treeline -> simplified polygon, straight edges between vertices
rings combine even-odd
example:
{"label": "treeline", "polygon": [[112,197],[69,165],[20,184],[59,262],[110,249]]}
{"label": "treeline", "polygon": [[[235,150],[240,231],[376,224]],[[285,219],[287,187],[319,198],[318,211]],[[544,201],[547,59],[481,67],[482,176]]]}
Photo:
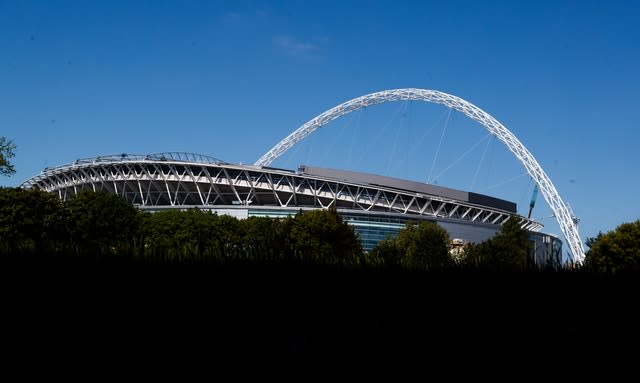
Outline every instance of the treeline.
{"label": "treeline", "polygon": [[273,262],[284,261],[350,265],[367,264],[359,239],[351,227],[345,223],[335,211],[313,211],[283,219],[260,217],[240,219],[225,215],[218,215],[198,209],[162,211],[151,213],[138,210],[117,195],[86,190],[80,192],[73,198],[63,202],[55,196],[43,191],[17,188],[1,188],[0,193],[0,255],[52,255],[113,256],[174,262],[233,261],[243,260]]}
{"label": "treeline", "polygon": [[[315,210],[280,219],[257,217],[239,219],[225,215],[218,215],[198,209],[162,211],[151,213],[138,210],[117,195],[87,190],[79,192],[75,197],[64,202],[53,195],[42,191],[16,188],[0,188],[0,223],[1,253],[7,255],[42,254],[55,255],[126,256],[160,261],[193,262],[213,261],[220,262],[243,260],[270,262],[293,262],[353,266],[386,266],[413,269],[442,269],[467,265],[479,266],[497,261],[488,257],[483,245],[466,249],[469,256],[462,258],[451,255],[448,233],[436,224],[428,222],[408,226],[402,230],[397,238],[390,238],[382,242],[371,252],[364,252],[357,234],[334,210]],[[521,231],[521,236],[511,243],[505,251],[520,255],[520,261],[501,259],[502,267],[526,267],[526,250],[518,251],[528,246],[525,233]],[[508,224],[504,226],[509,233],[519,226]],[[498,237],[492,243],[507,244]],[[492,246],[491,251],[501,247]]]}
{"label": "treeline", "polygon": [[[243,220],[198,209],[180,210],[173,209],[151,213],[135,209],[131,204],[114,194],[84,190],[65,202],[45,191],[16,188],[0,188],[0,255],[62,255],[129,258],[167,262],[287,262],[366,267],[387,267],[423,270],[467,269],[501,271],[521,271],[541,268],[532,263],[533,255],[527,232],[521,228],[515,216],[507,221],[497,235],[486,242],[453,249],[447,232],[436,223],[424,221],[418,224],[408,224],[396,237],[383,240],[370,252],[364,252],[357,234],[334,210],[317,210],[304,212],[285,218],[250,217]],[[586,243],[591,249],[582,268],[594,271],[616,272],[639,269],[640,223],[622,225],[620,230],[589,239]],[[547,264],[544,269],[565,269],[561,264]]]}

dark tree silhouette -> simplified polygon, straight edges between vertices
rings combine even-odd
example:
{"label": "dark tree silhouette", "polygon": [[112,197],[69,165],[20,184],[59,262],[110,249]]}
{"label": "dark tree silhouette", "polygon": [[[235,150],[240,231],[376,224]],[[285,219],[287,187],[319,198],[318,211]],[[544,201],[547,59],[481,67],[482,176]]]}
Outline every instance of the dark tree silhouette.
{"label": "dark tree silhouette", "polygon": [[139,223],[137,210],[129,203],[118,195],[102,192],[96,192],[89,190],[83,190],[64,204],[69,216],[69,226],[72,245],[79,253],[105,254],[129,253],[133,250],[139,227]]}
{"label": "dark tree silhouette", "polygon": [[492,238],[485,242],[467,247],[464,262],[467,266],[502,271],[514,271],[523,270],[530,266],[532,262],[532,253],[533,249],[526,230],[521,227],[519,218],[516,216],[511,216],[503,225],[501,231]]}
{"label": "dark tree silhouette", "polygon": [[51,194],[35,189],[28,190],[20,188],[0,188],[0,246],[3,253],[32,253],[57,251],[66,241],[66,219],[61,201]]}
{"label": "dark tree silhouette", "polygon": [[627,271],[635,271],[640,270],[640,220],[629,223],[623,223],[613,230],[604,234],[600,233],[595,239],[588,244],[590,248],[586,255],[585,262],[585,267],[589,270],[602,272],[615,273]]}
{"label": "dark tree silhouette", "polygon": [[296,257],[300,259],[315,259],[331,263],[349,263],[358,262],[362,254],[362,248],[358,237],[353,228],[343,221],[342,217],[334,210],[316,210],[298,213],[291,224],[289,243]]}
{"label": "dark tree silhouette", "polygon": [[396,241],[396,245],[401,255],[400,263],[409,268],[416,269],[441,269],[450,267],[454,265],[453,259],[449,253],[449,237],[447,231],[434,222],[424,221],[419,224],[407,224],[398,234]]}
{"label": "dark tree silhouette", "polygon": [[0,175],[9,176],[15,174],[15,167],[9,160],[15,156],[14,150],[16,149],[16,145],[10,140],[5,137],[0,136]]}
{"label": "dark tree silhouette", "polygon": [[449,252],[450,241],[448,233],[435,222],[424,221],[418,224],[414,223],[407,223],[405,227],[401,229],[396,237],[389,237],[379,242],[372,251],[369,258],[371,262],[377,263],[381,261],[386,266],[401,266],[409,269],[436,270],[448,268],[455,265],[455,263]]}
{"label": "dark tree silhouette", "polygon": [[371,263],[378,264],[382,264],[386,266],[398,266],[400,263],[401,255],[394,237],[388,237],[377,243],[375,247],[371,251],[369,258]]}

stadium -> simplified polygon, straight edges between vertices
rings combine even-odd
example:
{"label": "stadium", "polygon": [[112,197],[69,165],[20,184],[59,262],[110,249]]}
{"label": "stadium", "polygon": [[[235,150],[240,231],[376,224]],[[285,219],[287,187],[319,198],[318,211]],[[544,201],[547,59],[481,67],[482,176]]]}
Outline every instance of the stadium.
{"label": "stadium", "polygon": [[[179,152],[172,152],[143,155],[123,154],[81,159],[69,164],[48,168],[23,183],[21,187],[41,189],[55,194],[65,201],[84,189],[118,194],[140,209],[152,211],[197,208],[242,219],[255,216],[268,217],[286,217],[305,210],[334,208],[358,234],[366,251],[370,250],[382,239],[394,235],[409,222],[434,221],[446,230],[452,240],[452,248],[469,243],[478,243],[493,237],[511,215],[518,215],[516,203],[486,195],[390,177],[351,171],[303,165],[294,170],[271,167],[271,162],[289,148],[328,122],[358,108],[377,103],[407,99],[415,99],[444,104],[477,120],[483,119],[485,128],[490,123],[500,124],[487,114],[464,100],[441,92],[416,89],[402,89],[373,93],[344,103],[307,122],[280,142],[252,165],[228,163],[210,156]],[[501,124],[494,132],[521,161],[534,178],[557,217],[562,217],[564,204],[540,167],[523,145]],[[528,230],[535,262],[542,265],[550,261],[561,262],[563,242],[555,236],[541,232],[543,225],[526,217],[519,216],[523,228]],[[575,252],[572,246],[575,228],[559,219],[575,260],[581,261],[582,248]]]}

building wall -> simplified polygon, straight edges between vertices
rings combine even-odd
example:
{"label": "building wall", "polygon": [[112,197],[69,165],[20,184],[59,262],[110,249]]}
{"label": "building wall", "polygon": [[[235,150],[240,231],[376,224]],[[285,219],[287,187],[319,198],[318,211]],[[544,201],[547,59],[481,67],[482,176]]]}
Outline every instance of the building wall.
{"label": "building wall", "polygon": [[[439,219],[420,217],[409,217],[398,214],[368,214],[357,211],[344,211],[338,210],[338,212],[349,225],[353,226],[360,238],[364,251],[371,251],[379,241],[389,237],[395,237],[408,222],[416,222],[420,220],[429,220],[435,222],[447,231],[452,241],[459,244],[478,243],[488,240],[497,234],[501,229],[501,225],[482,225],[475,223],[448,221]],[[562,251],[562,241],[554,236],[539,232],[528,232],[534,251],[534,262],[541,266],[553,261],[560,263]],[[301,209],[259,209],[253,208],[247,210],[246,216],[264,216],[276,218],[295,215]],[[224,210],[217,209],[218,214],[226,214]],[[243,215],[233,211],[232,215],[238,217]]]}

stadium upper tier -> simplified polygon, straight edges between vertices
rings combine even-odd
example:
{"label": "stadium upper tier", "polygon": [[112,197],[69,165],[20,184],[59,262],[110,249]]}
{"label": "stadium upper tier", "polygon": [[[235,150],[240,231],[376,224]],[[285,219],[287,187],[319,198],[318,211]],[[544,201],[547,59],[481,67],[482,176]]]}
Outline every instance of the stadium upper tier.
{"label": "stadium upper tier", "polygon": [[[400,214],[406,216],[418,216],[480,224],[500,225],[517,212],[515,203],[484,195],[416,182],[370,174],[305,166],[301,166],[297,171],[262,166],[227,163],[212,157],[188,153],[160,153],[147,155],[135,155],[125,154],[82,159],[66,165],[45,169],[39,174],[24,182],[23,187],[40,189],[56,194],[63,200],[73,197],[79,190],[88,189],[118,194],[141,209],[186,208],[237,208],[250,206],[254,209],[313,209],[334,207],[340,211],[360,212],[364,214]],[[538,231],[543,227],[540,223],[521,217],[523,227],[531,231]]]}

